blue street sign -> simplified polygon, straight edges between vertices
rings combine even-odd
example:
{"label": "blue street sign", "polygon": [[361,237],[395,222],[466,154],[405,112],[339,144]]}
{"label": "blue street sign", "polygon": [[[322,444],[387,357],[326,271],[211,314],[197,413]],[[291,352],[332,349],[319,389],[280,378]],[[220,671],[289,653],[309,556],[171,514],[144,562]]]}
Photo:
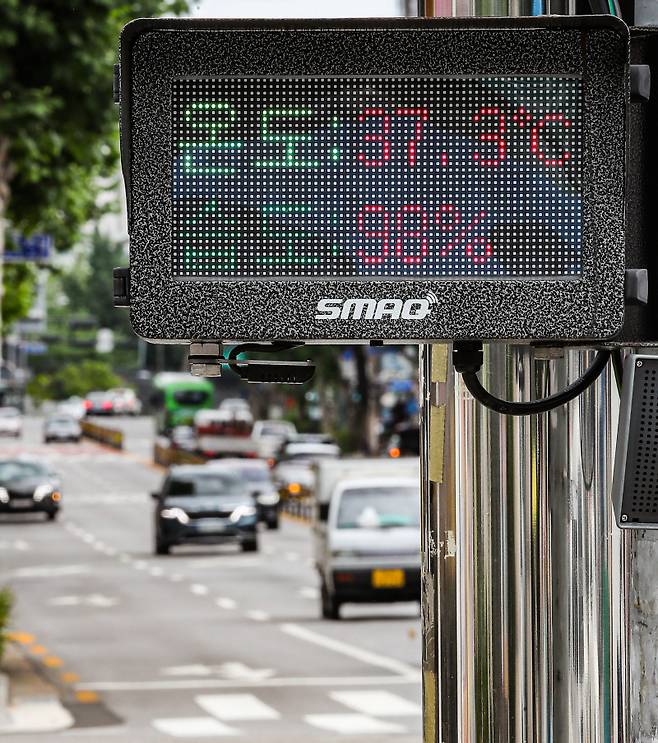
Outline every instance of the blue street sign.
{"label": "blue street sign", "polygon": [[34,234],[29,236],[24,236],[18,233],[13,233],[10,241],[4,253],[4,262],[23,262],[27,261],[44,262],[48,261],[54,248],[54,241],[52,236],[47,234]]}
{"label": "blue street sign", "polygon": [[24,341],[21,343],[21,347],[24,353],[28,355],[42,355],[46,354],[48,350],[48,345],[40,341]]}

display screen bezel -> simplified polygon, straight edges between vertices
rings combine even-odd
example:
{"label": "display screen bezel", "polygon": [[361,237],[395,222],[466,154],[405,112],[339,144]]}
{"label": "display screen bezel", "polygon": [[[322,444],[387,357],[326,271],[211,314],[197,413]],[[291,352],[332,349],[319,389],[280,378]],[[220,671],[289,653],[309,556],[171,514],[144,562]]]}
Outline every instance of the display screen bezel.
{"label": "display screen bezel", "polygon": [[[598,16],[574,18],[500,19],[394,19],[362,21],[204,21],[165,19],[135,21],[124,29],[121,46],[121,82],[122,160],[127,193],[131,244],[131,321],[136,332],[145,339],[178,342],[201,338],[252,340],[362,341],[372,339],[410,341],[471,338],[539,340],[612,338],[623,322],[624,244],[624,179],[628,93],[628,28],[617,18]],[[294,277],[285,280],[249,279],[178,279],[173,275],[171,233],[171,80],[183,76],[367,76],[374,75],[582,75],[585,95],[582,273],[581,278],[441,278],[349,279]],[[316,318],[318,302],[328,297],[346,301],[357,298],[409,300],[432,295],[434,306],[431,316],[422,319],[341,317],[332,321]]]}

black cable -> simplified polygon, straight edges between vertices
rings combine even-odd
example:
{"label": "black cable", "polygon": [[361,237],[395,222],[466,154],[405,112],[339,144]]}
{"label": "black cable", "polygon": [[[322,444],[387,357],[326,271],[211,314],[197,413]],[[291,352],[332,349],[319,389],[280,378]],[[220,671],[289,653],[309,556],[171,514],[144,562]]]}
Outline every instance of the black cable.
{"label": "black cable", "polygon": [[455,350],[453,354],[455,369],[460,372],[467,388],[473,397],[486,407],[504,415],[520,416],[536,414],[547,412],[567,403],[579,396],[598,378],[605,368],[610,358],[611,352],[607,350],[599,351],[591,365],[581,377],[560,392],[540,400],[521,402],[503,400],[494,396],[484,388],[477,375],[482,363],[482,349],[481,344],[455,344]]}

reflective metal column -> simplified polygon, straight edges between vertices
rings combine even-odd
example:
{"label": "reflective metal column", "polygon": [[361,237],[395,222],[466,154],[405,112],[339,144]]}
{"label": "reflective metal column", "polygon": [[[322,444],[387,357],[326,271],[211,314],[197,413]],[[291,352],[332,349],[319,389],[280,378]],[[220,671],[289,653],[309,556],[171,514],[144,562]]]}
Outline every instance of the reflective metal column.
{"label": "reflective metal column", "polygon": [[[424,743],[627,743],[627,556],[626,537],[614,526],[608,494],[611,482],[618,399],[609,369],[583,397],[547,415],[518,418],[505,417],[488,411],[472,399],[451,367],[448,345],[424,346],[422,357],[423,422],[422,426],[423,506]],[[591,360],[592,352],[491,344],[485,348],[484,385],[503,398],[525,400],[554,393],[581,374]],[[538,3],[513,0],[486,3],[452,0],[452,15],[530,13]],[[421,3],[422,14],[435,9],[437,4]],[[541,9],[556,12],[557,2]]]}

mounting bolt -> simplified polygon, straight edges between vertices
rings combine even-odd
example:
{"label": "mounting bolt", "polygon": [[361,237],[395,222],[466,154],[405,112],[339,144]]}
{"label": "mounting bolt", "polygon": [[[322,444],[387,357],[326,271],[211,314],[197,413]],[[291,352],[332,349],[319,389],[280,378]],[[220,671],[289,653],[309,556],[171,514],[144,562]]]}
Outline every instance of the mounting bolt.
{"label": "mounting bolt", "polygon": [[628,516],[624,514],[621,517],[621,521],[623,522],[627,522],[628,520]]}
{"label": "mounting bolt", "polygon": [[636,362],[636,367],[640,368],[641,367],[643,366],[643,362],[640,360]]}
{"label": "mounting bolt", "polygon": [[214,342],[209,343],[203,342],[190,343],[190,350],[188,358],[190,373],[195,376],[208,377],[221,377],[221,344]]}

